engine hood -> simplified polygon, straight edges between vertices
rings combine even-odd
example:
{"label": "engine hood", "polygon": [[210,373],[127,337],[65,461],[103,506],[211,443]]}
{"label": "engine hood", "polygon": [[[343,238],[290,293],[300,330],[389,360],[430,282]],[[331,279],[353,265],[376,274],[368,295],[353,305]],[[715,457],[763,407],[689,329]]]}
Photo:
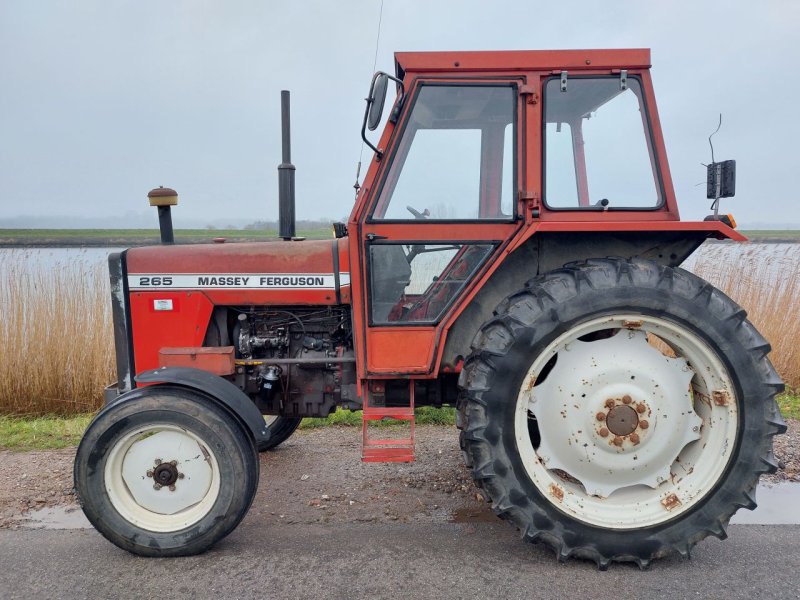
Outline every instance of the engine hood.
{"label": "engine hood", "polygon": [[346,238],[338,240],[293,241],[157,246],[130,249],[125,254],[129,292],[193,290],[203,291],[215,304],[236,304],[316,303],[331,304],[349,301],[350,271]]}

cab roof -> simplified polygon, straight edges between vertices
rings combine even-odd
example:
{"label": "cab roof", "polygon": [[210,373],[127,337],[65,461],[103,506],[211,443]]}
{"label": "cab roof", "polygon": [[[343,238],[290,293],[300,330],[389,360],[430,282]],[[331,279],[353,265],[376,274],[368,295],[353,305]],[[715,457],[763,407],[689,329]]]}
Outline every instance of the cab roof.
{"label": "cab roof", "polygon": [[396,71],[398,79],[403,79],[407,72],[438,72],[523,71],[540,70],[571,71],[603,68],[616,69],[650,68],[650,49],[597,49],[593,50],[535,50],[513,51],[458,51],[436,52],[395,52]]}

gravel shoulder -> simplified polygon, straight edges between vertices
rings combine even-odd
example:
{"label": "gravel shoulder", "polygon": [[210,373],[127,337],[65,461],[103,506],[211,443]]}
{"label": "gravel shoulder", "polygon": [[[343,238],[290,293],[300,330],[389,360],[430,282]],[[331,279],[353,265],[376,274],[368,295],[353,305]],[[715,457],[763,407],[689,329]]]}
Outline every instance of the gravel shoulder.
{"label": "gravel shoulder", "polygon": [[[328,427],[299,431],[277,449],[261,455],[261,480],[258,493],[246,520],[256,520],[261,524],[376,522],[474,522],[494,519],[464,467],[455,428],[440,426],[418,426],[416,430],[417,460],[413,463],[364,463],[360,461],[361,440],[359,428],[349,427]],[[0,528],[14,528],[23,526],[28,511],[66,505],[67,510],[77,507],[72,486],[72,466],[75,449],[25,452],[0,451]],[[761,482],[800,481],[800,421],[790,419],[788,433],[775,439],[775,454],[781,466],[778,472],[765,478]]]}

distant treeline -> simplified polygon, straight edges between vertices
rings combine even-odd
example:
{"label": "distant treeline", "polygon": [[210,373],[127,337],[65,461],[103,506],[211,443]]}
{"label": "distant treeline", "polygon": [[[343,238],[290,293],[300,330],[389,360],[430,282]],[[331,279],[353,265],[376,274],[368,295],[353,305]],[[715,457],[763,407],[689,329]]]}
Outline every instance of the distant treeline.
{"label": "distant treeline", "polygon": [[[329,228],[335,219],[324,218],[319,220],[296,220],[296,228],[299,230],[314,230],[318,229]],[[278,231],[278,221],[256,221],[246,225],[241,229],[248,230]],[[339,220],[346,222],[345,218]]]}

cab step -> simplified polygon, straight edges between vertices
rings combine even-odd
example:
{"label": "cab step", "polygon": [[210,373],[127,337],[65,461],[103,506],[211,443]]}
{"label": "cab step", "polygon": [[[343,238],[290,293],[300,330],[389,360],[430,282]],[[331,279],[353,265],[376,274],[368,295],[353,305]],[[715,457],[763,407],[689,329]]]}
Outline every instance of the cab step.
{"label": "cab step", "polygon": [[[415,461],[414,446],[415,423],[414,406],[414,385],[412,380],[410,384],[409,405],[405,407],[395,407],[375,406],[371,405],[372,393],[367,394],[364,401],[362,417],[362,462],[411,462]],[[390,437],[370,438],[369,424],[385,419],[391,419],[407,423],[407,437]],[[377,430],[373,427],[373,432],[385,436],[384,430]]]}

